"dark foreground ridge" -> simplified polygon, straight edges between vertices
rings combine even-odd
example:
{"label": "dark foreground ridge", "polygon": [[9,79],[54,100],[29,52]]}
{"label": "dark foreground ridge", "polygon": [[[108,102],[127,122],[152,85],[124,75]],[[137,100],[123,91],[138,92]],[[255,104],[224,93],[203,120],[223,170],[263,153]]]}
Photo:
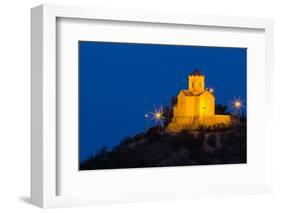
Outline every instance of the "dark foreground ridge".
{"label": "dark foreground ridge", "polygon": [[193,131],[195,130],[185,130],[177,134],[166,133],[155,127],[150,128],[146,133],[142,133],[135,136],[124,139],[120,144],[116,146],[111,150],[107,150],[106,147],[102,149],[94,156],[80,163],[80,170],[108,169],[127,168],[159,167],[168,166],[210,165],[215,164],[229,164],[246,163],[246,123],[242,123],[236,129],[222,128],[208,129]]}

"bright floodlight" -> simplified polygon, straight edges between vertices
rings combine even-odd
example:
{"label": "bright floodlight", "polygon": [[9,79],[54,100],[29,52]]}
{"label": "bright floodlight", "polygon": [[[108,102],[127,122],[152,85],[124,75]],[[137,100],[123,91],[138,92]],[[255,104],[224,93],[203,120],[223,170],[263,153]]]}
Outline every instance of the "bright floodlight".
{"label": "bright floodlight", "polygon": [[153,115],[152,118],[157,122],[162,122],[160,121],[164,120],[163,114],[163,110],[161,105],[160,109],[158,109],[154,108],[154,112],[151,114]]}
{"label": "bright floodlight", "polygon": [[236,101],[234,104],[235,108],[240,108],[241,106],[241,102],[240,101]]}
{"label": "bright floodlight", "polygon": [[159,119],[161,118],[161,113],[159,112],[158,111],[155,115],[156,118]]}
{"label": "bright floodlight", "polygon": [[148,114],[145,114],[145,118],[148,118]]}
{"label": "bright floodlight", "polygon": [[241,99],[240,98],[236,99],[236,97],[232,102],[232,107],[237,110],[238,110],[243,107],[243,103]]}
{"label": "bright floodlight", "polygon": [[234,98],[232,102],[231,101],[232,108],[236,111],[241,109],[242,107],[243,109],[243,101],[239,98]]}

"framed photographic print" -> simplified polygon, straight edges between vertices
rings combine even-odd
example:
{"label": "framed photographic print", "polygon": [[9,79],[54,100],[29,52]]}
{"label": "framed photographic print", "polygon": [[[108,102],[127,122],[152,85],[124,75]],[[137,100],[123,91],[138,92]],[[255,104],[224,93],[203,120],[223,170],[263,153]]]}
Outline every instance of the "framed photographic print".
{"label": "framed photographic print", "polygon": [[160,200],[204,196],[263,193],[270,192],[270,162],[268,153],[272,128],[271,115],[274,101],[270,92],[273,88],[272,81],[273,77],[273,24],[271,19],[200,16],[181,14],[164,14],[152,12],[107,10],[62,6],[43,5],[32,9],[32,163],[32,180],[31,197],[34,204],[43,207],[69,206],[101,203],[134,202],[146,200]]}
{"label": "framed photographic print", "polygon": [[[246,125],[246,72],[247,48],[190,46],[176,45],[123,43],[79,41],[79,170],[156,167],[225,164],[246,163]],[[200,66],[205,72],[200,71],[196,66]],[[193,71],[188,73],[186,67]],[[235,97],[230,97],[234,94],[240,94]],[[229,73],[233,73],[231,79]]]}

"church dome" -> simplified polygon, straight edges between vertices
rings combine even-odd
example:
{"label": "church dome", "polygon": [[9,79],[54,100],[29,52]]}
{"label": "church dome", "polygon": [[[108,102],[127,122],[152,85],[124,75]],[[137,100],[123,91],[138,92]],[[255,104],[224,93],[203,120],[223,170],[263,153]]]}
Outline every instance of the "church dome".
{"label": "church dome", "polygon": [[196,70],[192,72],[189,76],[204,76],[197,68]]}

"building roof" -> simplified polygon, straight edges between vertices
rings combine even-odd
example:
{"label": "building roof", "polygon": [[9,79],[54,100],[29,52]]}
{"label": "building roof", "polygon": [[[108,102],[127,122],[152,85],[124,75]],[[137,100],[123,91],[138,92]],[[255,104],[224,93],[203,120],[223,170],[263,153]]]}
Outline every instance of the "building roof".
{"label": "building roof", "polygon": [[184,94],[186,96],[194,96],[192,92],[189,90],[181,90]]}
{"label": "building roof", "polygon": [[193,91],[187,90],[182,90],[179,92],[183,92],[185,96],[201,96],[202,94],[207,93],[212,94],[210,95],[214,96],[214,94],[206,90],[200,93],[196,93],[198,94],[191,92]]}
{"label": "building roof", "polygon": [[181,90],[184,94],[186,96],[199,96],[203,93],[205,92],[203,92],[196,94],[195,94],[189,90]]}
{"label": "building roof", "polygon": [[204,76],[197,68],[196,70],[189,74],[189,76]]}

